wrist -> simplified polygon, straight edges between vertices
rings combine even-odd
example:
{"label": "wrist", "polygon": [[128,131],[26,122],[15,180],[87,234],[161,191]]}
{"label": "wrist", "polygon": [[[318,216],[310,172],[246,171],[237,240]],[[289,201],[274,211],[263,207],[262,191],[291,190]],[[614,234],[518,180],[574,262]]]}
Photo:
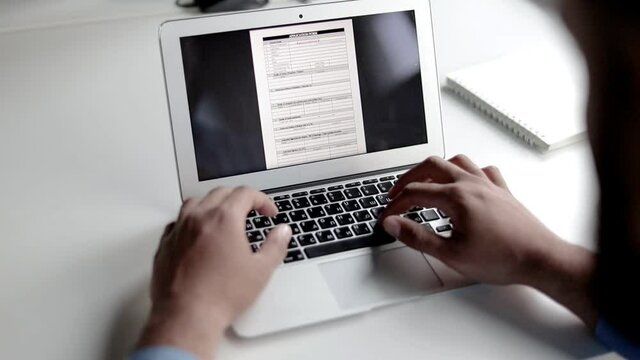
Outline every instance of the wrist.
{"label": "wrist", "polygon": [[201,359],[210,359],[213,355],[216,347],[230,323],[228,317],[216,311],[214,307],[203,304],[189,303],[182,303],[177,302],[160,302],[154,303],[142,335],[138,344],[138,348],[154,346],[172,346],[190,352]]}
{"label": "wrist", "polygon": [[554,234],[544,247],[532,253],[526,263],[520,283],[534,288],[542,292],[570,310],[579,317],[589,328],[594,328],[597,320],[597,314],[591,298],[591,285],[594,277],[596,261],[595,254],[584,248],[567,242],[561,239]]}

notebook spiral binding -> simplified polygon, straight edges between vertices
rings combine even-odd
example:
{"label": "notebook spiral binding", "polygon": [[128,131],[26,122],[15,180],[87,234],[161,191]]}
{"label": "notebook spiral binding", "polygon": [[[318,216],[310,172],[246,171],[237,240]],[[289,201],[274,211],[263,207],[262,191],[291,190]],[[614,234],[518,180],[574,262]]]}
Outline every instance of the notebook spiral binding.
{"label": "notebook spiral binding", "polygon": [[544,140],[545,136],[513,114],[510,114],[501,107],[481,99],[475,94],[476,90],[470,87],[465,91],[459,90],[463,87],[457,81],[453,80],[451,84],[447,84],[447,88],[452,91],[458,96],[489,117],[494,120],[521,139],[528,145],[534,147],[542,146],[535,139],[536,136]]}

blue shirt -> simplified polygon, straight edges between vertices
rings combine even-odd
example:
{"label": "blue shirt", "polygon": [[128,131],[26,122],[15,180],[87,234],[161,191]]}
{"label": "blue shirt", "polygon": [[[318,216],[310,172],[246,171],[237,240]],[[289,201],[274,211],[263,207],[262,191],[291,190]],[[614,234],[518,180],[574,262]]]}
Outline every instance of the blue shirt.
{"label": "blue shirt", "polygon": [[608,322],[604,320],[600,320],[597,325],[596,330],[596,335],[600,342],[606,347],[624,357],[630,359],[640,359],[640,345],[632,343],[616,330],[612,328]]}
{"label": "blue shirt", "polygon": [[162,346],[157,347],[151,347],[139,350],[130,356],[128,360],[199,360],[193,355],[183,350],[174,347]]}

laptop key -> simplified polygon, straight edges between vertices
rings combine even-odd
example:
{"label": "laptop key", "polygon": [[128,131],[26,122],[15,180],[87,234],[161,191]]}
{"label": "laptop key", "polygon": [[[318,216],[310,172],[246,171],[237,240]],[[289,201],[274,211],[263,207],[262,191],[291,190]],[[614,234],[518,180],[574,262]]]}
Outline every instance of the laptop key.
{"label": "laptop key", "polygon": [[304,191],[305,192],[299,192],[292,194],[292,198],[293,197],[295,198],[304,196],[308,195],[308,192]]}
{"label": "laptop key", "polygon": [[324,194],[319,194],[317,195],[313,195],[309,197],[309,199],[312,205],[316,206],[319,205],[323,205],[328,203],[328,200]]}
{"label": "laptop key", "polygon": [[306,255],[310,259],[333,254],[359,249],[363,248],[379,246],[392,243],[396,240],[385,234],[377,234],[375,233],[371,235],[335,242],[330,242],[307,248],[304,250]]}
{"label": "laptop key", "polygon": [[255,227],[259,229],[264,228],[271,226],[272,226],[272,222],[271,221],[268,217],[262,216],[261,217],[255,218],[253,219],[253,223]]}
{"label": "laptop key", "polygon": [[351,188],[356,187],[361,185],[361,183],[359,182],[351,182],[353,183],[346,184],[345,187],[347,188]]}
{"label": "laptop key", "polygon": [[310,191],[309,193],[313,195],[314,194],[318,194],[326,192],[326,189],[322,188],[318,189],[315,189]]}
{"label": "laptop key", "polygon": [[379,180],[382,182],[391,181],[389,180],[394,180],[396,179],[395,176],[384,176],[386,177],[381,177]]}
{"label": "laptop key", "polygon": [[345,187],[342,185],[338,185],[336,186],[332,186],[328,188],[328,191],[334,191],[343,189]]}
{"label": "laptop key", "polygon": [[279,201],[283,200],[290,199],[291,196],[289,195],[279,195],[281,196],[276,196],[272,199],[274,199],[274,201]]}
{"label": "laptop key", "polygon": [[368,185],[360,188],[360,189],[364,195],[365,196],[370,196],[374,195],[379,194],[378,188],[374,185]]}
{"label": "laptop key", "polygon": [[423,219],[422,218],[418,213],[413,212],[411,213],[405,214],[404,217],[414,221],[415,222],[419,223],[423,223]]}
{"label": "laptop key", "polygon": [[251,210],[248,214],[247,217],[252,218],[252,217],[256,217],[257,216],[257,212],[255,210]]}
{"label": "laptop key", "polygon": [[364,210],[356,212],[355,212],[352,214],[355,218],[357,222],[362,222],[369,221],[373,220],[373,218],[369,212],[370,211]]}
{"label": "laptop key", "polygon": [[282,200],[284,201],[280,201],[276,202],[276,205],[279,211],[279,212],[283,212],[293,210],[293,208],[291,202],[287,200]]}
{"label": "laptop key", "polygon": [[345,198],[344,194],[340,191],[332,191],[327,194],[327,197],[330,202],[337,202],[345,200]]}
{"label": "laptop key", "polygon": [[423,211],[420,213],[424,220],[428,222],[440,219],[440,218],[436,212],[435,210],[429,209],[431,210],[427,210]]}
{"label": "laptop key", "polygon": [[292,238],[289,243],[288,248],[289,249],[293,249],[298,247],[298,243]]}
{"label": "laptop key", "polygon": [[378,180],[376,179],[367,179],[369,180],[364,180],[362,183],[365,185],[373,184],[378,182]]}
{"label": "laptop key", "polygon": [[426,223],[423,224],[425,228],[429,231],[433,233],[435,233],[434,229],[433,228],[430,224]]}
{"label": "laptop key", "polygon": [[388,193],[391,189],[393,186],[393,184],[391,182],[387,181],[377,185],[378,189],[383,193]]}
{"label": "laptop key", "polygon": [[318,206],[306,210],[310,218],[314,219],[326,216],[326,212],[324,211],[322,207]]}
{"label": "laptop key", "polygon": [[247,219],[246,222],[246,231],[253,230],[254,228],[251,222]]}
{"label": "laptop key", "polygon": [[306,234],[302,235],[299,235],[297,239],[299,244],[303,247],[312,245],[317,244],[317,242],[314,235],[312,234]]}
{"label": "laptop key", "polygon": [[318,241],[322,243],[331,241],[335,240],[335,236],[333,234],[330,230],[324,230],[326,231],[321,231],[317,233],[316,232],[316,237],[318,240]]}
{"label": "laptop key", "polygon": [[388,204],[390,201],[390,200],[387,195],[387,194],[376,195],[376,199],[379,204],[383,206]]}
{"label": "laptop key", "polygon": [[443,210],[439,209],[438,211],[440,215],[443,219],[449,218],[449,217]]}
{"label": "laptop key", "polygon": [[312,220],[308,221],[307,221],[300,223],[300,226],[303,232],[305,233],[318,231],[319,229],[318,225],[317,225],[316,221]]}
{"label": "laptop key", "polygon": [[342,207],[343,207],[345,211],[350,212],[362,209],[356,200],[350,200],[342,203]]}
{"label": "laptop key", "polygon": [[343,239],[351,237],[353,237],[353,234],[349,227],[342,227],[334,230],[335,234],[338,239]]}
{"label": "laptop key", "polygon": [[355,221],[353,217],[349,214],[340,214],[335,217],[338,224],[342,226],[345,225],[350,225],[355,223]]}
{"label": "laptop key", "polygon": [[257,253],[258,252],[260,248],[260,244],[254,243],[255,244],[251,244],[251,250],[255,253]]}
{"label": "laptop key", "polygon": [[276,216],[277,217],[272,218],[272,221],[274,225],[284,224],[285,223],[289,223],[290,221],[290,220],[286,213],[281,213]]}
{"label": "laptop key", "polygon": [[369,234],[371,233],[371,230],[368,225],[364,223],[362,223],[353,225],[352,226],[351,228],[353,232],[357,236]]}
{"label": "laptop key", "polygon": [[333,228],[337,226],[337,224],[333,218],[334,217],[325,217],[327,218],[322,218],[318,220],[318,225],[319,223],[320,228],[325,229]]}
{"label": "laptop key", "polygon": [[299,198],[294,198],[292,201],[294,208],[297,209],[306,208],[312,206],[306,197],[301,197]]}
{"label": "laptop key", "polygon": [[284,263],[290,263],[298,261],[304,260],[304,256],[300,250],[293,250],[288,252],[286,258],[284,259]]}
{"label": "laptop key", "polygon": [[451,231],[452,229],[451,225],[447,225],[449,224],[441,226],[440,226],[435,229],[439,232]]}
{"label": "laptop key", "polygon": [[248,239],[250,243],[254,243],[264,241],[264,237],[260,231],[251,231],[246,234]]}
{"label": "laptop key", "polygon": [[290,227],[292,231],[292,235],[298,235],[302,233],[301,229],[300,228],[297,224],[289,224]]}
{"label": "laptop key", "polygon": [[[380,230],[376,228],[382,227],[380,226],[379,226],[377,221],[375,220],[373,221],[371,221],[368,223],[371,229],[375,232]],[[379,231],[386,232],[383,229]]]}
{"label": "laptop key", "polygon": [[289,214],[291,221],[297,222],[300,221],[308,220],[308,217],[305,211],[303,210],[298,210],[290,212],[289,213]]}
{"label": "laptop key", "polygon": [[377,207],[378,206],[378,202],[372,197],[368,197],[360,199],[359,198],[359,202],[362,207],[366,209],[369,208]]}
{"label": "laptop key", "polygon": [[370,210],[371,214],[372,215],[374,219],[378,219],[381,213],[382,213],[384,209],[383,207],[379,207]]}
{"label": "laptop key", "polygon": [[354,199],[359,198],[363,196],[359,189],[355,188],[349,188],[343,191],[347,199]]}
{"label": "laptop key", "polygon": [[340,205],[335,203],[333,204],[325,205],[324,207],[325,211],[330,215],[333,215],[338,214],[344,212],[344,211]]}

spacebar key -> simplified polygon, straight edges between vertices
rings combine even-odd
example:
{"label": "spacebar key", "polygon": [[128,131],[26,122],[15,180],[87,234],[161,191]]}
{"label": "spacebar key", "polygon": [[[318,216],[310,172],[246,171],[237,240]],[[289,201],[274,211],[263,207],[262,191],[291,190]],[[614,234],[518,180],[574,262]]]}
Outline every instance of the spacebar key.
{"label": "spacebar key", "polygon": [[306,248],[304,251],[309,259],[348,251],[358,249],[383,245],[392,243],[396,240],[387,234],[374,234],[369,236],[346,240],[328,243],[317,246]]}

